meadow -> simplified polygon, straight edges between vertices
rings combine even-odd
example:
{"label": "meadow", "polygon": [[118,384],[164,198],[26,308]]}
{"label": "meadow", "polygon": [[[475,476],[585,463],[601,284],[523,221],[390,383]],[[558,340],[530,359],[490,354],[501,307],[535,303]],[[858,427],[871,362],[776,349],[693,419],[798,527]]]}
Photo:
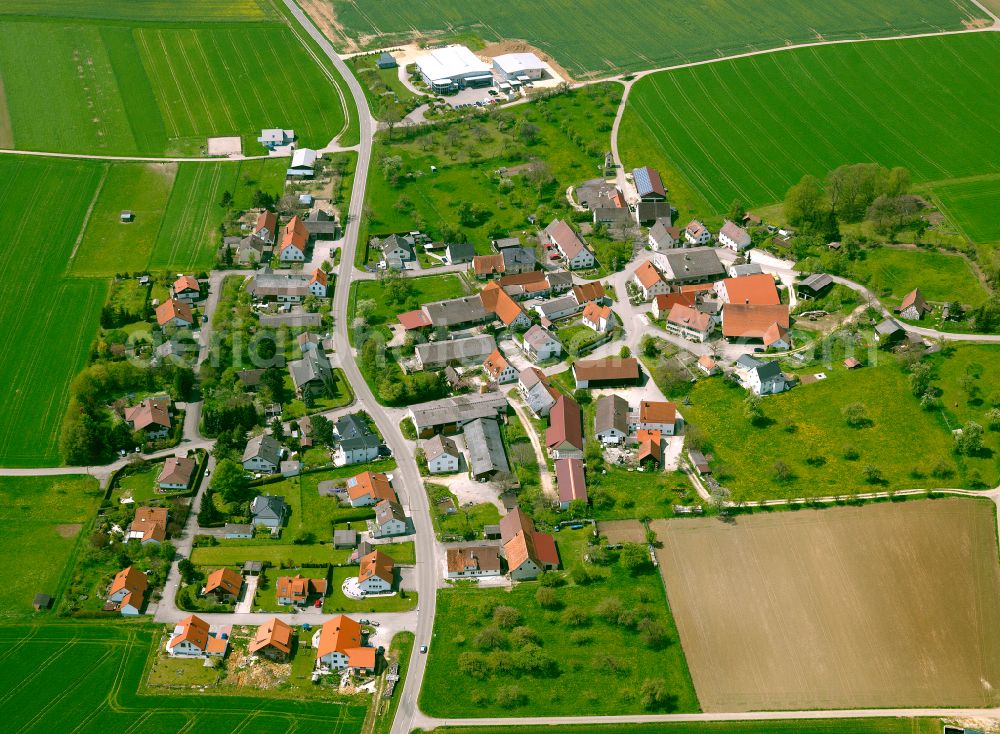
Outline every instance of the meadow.
{"label": "meadow", "polygon": [[455,274],[441,274],[424,277],[400,279],[405,297],[401,303],[391,300],[386,288],[380,281],[374,280],[359,281],[352,284],[351,305],[351,316],[356,315],[358,301],[372,301],[376,306],[364,317],[368,326],[392,325],[396,323],[396,317],[401,313],[419,308],[422,304],[465,296],[466,292],[460,277]]}
{"label": "meadow", "polygon": [[808,48],[648,75],[635,84],[630,95],[619,138],[624,165],[629,168],[645,163],[660,168],[682,221],[693,214],[722,213],[737,198],[750,207],[782,201],[788,188],[806,173],[822,177],[841,164],[872,161],[888,166],[907,166],[916,182],[931,182],[1000,171],[1000,96],[980,94],[1000,82],[1000,39],[994,33]]}
{"label": "meadow", "polygon": [[701,706],[708,712],[809,709],[970,706],[995,707],[1000,676],[1000,641],[988,621],[1000,608],[1000,567],[997,562],[996,509],[988,500],[953,498],[741,516],[729,524],[713,518],[654,521],[652,525],[664,547],[656,552]]}
{"label": "meadow", "polygon": [[805,4],[789,0],[777,0],[762,8],[741,1],[714,5],[710,14],[698,0],[681,0],[671,3],[670,12],[656,12],[639,0],[624,0],[611,7],[596,0],[584,0],[571,4],[540,4],[525,0],[516,0],[500,5],[483,0],[444,4],[430,0],[389,0],[370,4],[355,0],[331,0],[337,26],[323,28],[342,48],[381,48],[412,39],[478,37],[486,41],[522,39],[551,55],[577,79],[652,68],[823,38],[829,39],[896,35],[963,27],[964,22],[985,17],[983,12],[967,1],[946,4],[923,0],[889,0],[875,4],[847,3]]}
{"label": "meadow", "polygon": [[255,21],[266,20],[274,17],[274,11],[268,0],[100,0],[96,2],[81,3],[77,0],[20,0],[15,4],[0,6],[0,15],[45,16],[118,20],[167,21]]}
{"label": "meadow", "polygon": [[5,656],[1,679],[8,693],[0,703],[0,715],[10,731],[33,732],[73,729],[83,734],[127,729],[141,719],[143,731],[162,733],[182,731],[203,733],[244,730],[269,734],[322,730],[345,734],[360,733],[367,709],[368,698],[347,699],[343,698],[297,700],[248,694],[215,696],[204,692],[151,694],[142,688],[145,668],[153,647],[161,640],[161,628],[77,624],[36,627],[0,626],[0,648]]}
{"label": "meadow", "polygon": [[[584,565],[583,556],[588,550],[588,530],[566,530],[556,535],[562,567],[570,572],[566,585],[551,587],[555,599],[544,608],[537,597],[539,583],[520,583],[511,590],[464,585],[438,591],[433,640],[420,698],[420,709],[430,716],[471,717],[526,715],[543,716],[640,713],[644,711],[639,692],[645,680],[660,679],[667,693],[659,712],[688,712],[699,708],[660,579],[652,569],[626,571],[617,559],[609,558],[606,565]],[[531,671],[519,669],[521,655],[529,657],[538,666]],[[652,637],[645,637],[646,624],[659,633]],[[463,694],[453,695],[457,685]],[[650,623],[636,625],[646,617]]]}
{"label": "meadow", "polygon": [[0,589],[0,620],[6,621],[27,619],[35,614],[31,606],[34,595],[41,592],[57,598],[62,589],[81,531],[88,528],[103,496],[95,479],[80,474],[52,477],[0,477],[0,521],[5,529],[0,538],[0,577],[6,581]]}
{"label": "meadow", "polygon": [[989,295],[963,256],[943,252],[915,249],[899,249],[886,247],[864,249],[862,258],[851,262],[851,276],[870,287],[891,308],[897,307],[905,295],[918,287],[926,299],[932,302],[949,302],[956,301],[970,307],[978,306],[988,299]]}
{"label": "meadow", "polygon": [[98,329],[98,316],[109,288],[105,282],[62,278],[101,175],[99,168],[84,162],[4,157],[0,161],[0,231],[5,232],[5,245],[0,254],[0,380],[6,387],[4,406],[0,414],[0,466],[58,465],[58,431],[68,401],[68,382],[85,364],[88,349]]}
{"label": "meadow", "polygon": [[992,176],[961,182],[940,184],[932,186],[931,193],[939,208],[960,230],[969,240],[978,243],[993,243],[1000,242],[1000,218],[996,214],[1000,209],[1000,177]]}
{"label": "meadow", "polygon": [[[852,371],[839,366],[822,369],[827,378],[762,400],[764,425],[752,425],[743,408],[747,392],[734,383],[718,378],[700,380],[689,393],[691,404],[684,409],[686,420],[704,436],[706,452],[713,455],[713,471],[737,501],[836,495],[878,490],[966,486],[966,479],[952,449],[952,439],[942,419],[922,409],[910,391],[905,374],[890,355],[878,353],[879,364]],[[842,411],[848,404],[863,403],[870,423],[861,427],[849,427]],[[883,481],[872,484],[865,478],[864,469],[869,464],[879,468]]]}
{"label": "meadow", "polygon": [[[635,723],[612,725],[547,725],[544,730],[548,734],[939,734],[942,728],[940,720],[932,719],[871,718],[867,719],[794,720],[707,722],[664,722],[647,724]],[[513,726],[442,727],[429,731],[424,730],[426,734],[535,734],[538,728]]]}
{"label": "meadow", "polygon": [[[261,155],[267,151],[255,141],[261,127],[295,128],[301,146],[322,147],[346,128],[347,115],[336,80],[326,66],[318,63],[289,27],[272,23],[191,23],[187,28],[170,25],[129,26],[86,21],[66,22],[19,18],[0,21],[0,66],[14,146],[21,149],[104,154],[185,155],[204,154],[209,135],[242,135],[245,153]],[[48,105],[49,98],[59,98],[60,105]],[[36,94],[43,87],[51,96]]]}

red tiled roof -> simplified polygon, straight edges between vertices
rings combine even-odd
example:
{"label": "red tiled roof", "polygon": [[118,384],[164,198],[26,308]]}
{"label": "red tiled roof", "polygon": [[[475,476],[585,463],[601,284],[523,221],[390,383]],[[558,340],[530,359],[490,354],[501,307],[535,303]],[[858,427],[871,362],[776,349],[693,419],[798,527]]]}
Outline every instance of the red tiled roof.
{"label": "red tiled roof", "polygon": [[761,273],[733,278],[727,278],[722,281],[730,303],[757,305],[775,305],[780,304],[780,298],[772,276],[764,273]]}
{"label": "red tiled roof", "polygon": [[185,302],[177,299],[171,298],[158,306],[156,310],[157,321],[160,326],[164,326],[176,318],[189,324],[193,324],[194,320],[190,306]]}
{"label": "red tiled roof", "polygon": [[654,423],[673,424],[676,420],[676,404],[672,402],[660,401],[640,401],[639,419],[640,423]]}
{"label": "red tiled roof", "polygon": [[701,332],[707,332],[711,326],[711,318],[708,314],[702,313],[692,308],[676,302],[672,307],[667,317],[667,322],[673,324]]}
{"label": "red tiled roof", "polygon": [[756,306],[730,303],[723,306],[723,336],[733,338],[762,338],[772,324],[776,323],[786,329],[789,327],[789,314],[787,305]]}
{"label": "red tiled roof", "polygon": [[662,276],[649,259],[645,260],[634,270],[634,276],[645,289],[650,288],[659,282],[663,281]]}
{"label": "red tiled roof", "polygon": [[494,313],[501,322],[509,326],[524,312],[521,306],[496,283],[490,283],[481,291],[480,296],[483,305],[486,310]]}
{"label": "red tiled roof", "polygon": [[640,373],[637,359],[633,357],[627,358],[613,358],[578,360],[573,366],[573,372],[576,379],[584,381],[604,381],[613,380],[618,381],[638,379]]}
{"label": "red tiled roof", "polygon": [[478,255],[473,257],[473,267],[477,276],[485,276],[504,272],[505,268],[504,257],[500,254],[495,255]]}
{"label": "red tiled roof", "polygon": [[550,425],[546,430],[545,438],[547,446],[551,449],[562,444],[567,443],[579,450],[583,450],[583,436],[581,412],[578,404],[571,398],[561,394],[550,412]]}
{"label": "red tiled roof", "polygon": [[414,310],[397,315],[397,319],[405,330],[413,330],[423,328],[432,325],[432,321],[423,310]]}
{"label": "red tiled roof", "polygon": [[656,307],[659,312],[669,311],[674,304],[679,304],[689,307],[694,307],[696,302],[696,295],[693,293],[686,293],[683,292],[679,293],[660,294],[654,297]]}
{"label": "red tiled roof", "polygon": [[187,275],[182,275],[174,282],[174,293],[181,293],[187,290],[191,290],[196,292],[200,292],[200,284],[194,277]]}
{"label": "red tiled roof", "polygon": [[309,236],[308,230],[300,218],[296,215],[288,222],[283,230],[282,240],[279,247],[279,251],[283,251],[290,246],[294,246],[301,251],[305,252]]}
{"label": "red tiled roof", "polygon": [[585,479],[583,463],[580,459],[572,458],[562,458],[555,461],[554,467],[559,494],[560,502],[568,502],[579,500],[586,502],[588,497]]}

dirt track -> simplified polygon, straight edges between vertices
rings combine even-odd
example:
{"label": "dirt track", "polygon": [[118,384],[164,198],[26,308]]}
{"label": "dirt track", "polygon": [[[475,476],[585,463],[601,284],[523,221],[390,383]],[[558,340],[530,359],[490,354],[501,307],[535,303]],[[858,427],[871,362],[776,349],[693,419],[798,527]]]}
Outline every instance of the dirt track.
{"label": "dirt track", "polygon": [[657,555],[701,705],[706,712],[793,709],[875,708],[905,706],[995,706],[1000,700],[1000,635],[995,634],[1000,606],[1000,579],[992,502],[949,499],[746,516],[729,525],[712,518],[652,522],[664,546]]}

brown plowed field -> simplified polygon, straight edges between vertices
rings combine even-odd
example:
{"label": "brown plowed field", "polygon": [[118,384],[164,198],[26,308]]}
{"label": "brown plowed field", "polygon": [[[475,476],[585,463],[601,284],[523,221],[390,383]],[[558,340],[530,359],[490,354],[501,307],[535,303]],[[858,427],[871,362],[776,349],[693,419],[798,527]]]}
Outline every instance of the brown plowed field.
{"label": "brown plowed field", "polygon": [[701,706],[706,711],[947,706],[996,706],[1000,697],[1000,566],[997,562],[995,506],[985,500],[943,499],[745,516],[728,525],[715,518],[653,521],[652,525],[664,547],[656,553]]}

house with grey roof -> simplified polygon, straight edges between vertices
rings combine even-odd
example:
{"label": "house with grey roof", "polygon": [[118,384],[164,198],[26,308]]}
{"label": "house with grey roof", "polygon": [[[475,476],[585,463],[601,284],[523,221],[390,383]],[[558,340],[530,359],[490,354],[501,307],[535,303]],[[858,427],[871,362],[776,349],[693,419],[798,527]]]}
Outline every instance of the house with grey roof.
{"label": "house with grey roof", "polygon": [[280,443],[272,436],[268,434],[262,434],[249,439],[242,458],[243,467],[248,471],[264,473],[274,473],[278,471],[283,453],[283,449]]}
{"label": "house with grey roof", "polygon": [[535,271],[537,262],[534,248],[516,247],[510,247],[502,249],[501,254],[503,258],[505,275],[512,275],[521,273]]}
{"label": "house with grey roof", "polygon": [[492,244],[495,250],[501,253],[503,249],[513,247],[521,247],[521,240],[517,237],[507,237],[498,239],[492,240]]}
{"label": "house with grey roof", "polygon": [[461,456],[456,444],[453,440],[441,434],[437,434],[421,444],[429,473],[434,474],[454,473],[458,471],[461,463]]}
{"label": "house with grey roof", "polygon": [[494,337],[490,335],[478,335],[470,337],[435,341],[416,345],[415,350],[415,359],[420,368],[426,370],[444,366],[457,364],[462,365],[481,364],[496,348],[496,343]]}
{"label": "house with grey roof", "polygon": [[508,407],[507,397],[502,393],[497,391],[482,393],[470,393],[409,406],[409,416],[415,427],[419,437],[428,438],[438,432],[453,432],[462,428],[466,423],[481,418],[497,418],[505,415]]}
{"label": "house with grey roof", "polygon": [[549,271],[545,277],[552,293],[556,294],[568,291],[573,287],[573,276],[569,271],[563,270]]}
{"label": "house with grey roof", "polygon": [[648,235],[648,244],[654,250],[668,250],[684,246],[684,241],[679,228],[673,226],[671,217],[668,216],[664,217],[658,217],[651,226]]}
{"label": "house with grey roof", "polygon": [[291,144],[295,138],[294,130],[288,129],[262,129],[261,134],[256,140],[270,150]]}
{"label": "house with grey roof", "polygon": [[618,395],[604,395],[596,402],[595,421],[595,436],[605,445],[620,445],[626,440],[629,434],[628,426],[629,408],[627,401]]}
{"label": "house with grey roof", "polygon": [[558,298],[549,300],[541,303],[534,306],[534,310],[543,318],[553,321],[573,315],[580,309],[580,306],[572,296],[563,296]]}
{"label": "house with grey roof", "polygon": [[659,219],[665,219],[672,222],[674,211],[669,202],[663,201],[641,201],[636,204],[635,213],[635,219],[637,224],[644,225],[649,225]]}
{"label": "house with grey roof", "polygon": [[521,346],[523,351],[533,360],[537,362],[559,357],[564,349],[561,343],[550,331],[539,325],[534,325],[521,335]]}
{"label": "house with grey roof", "polygon": [[485,308],[479,294],[460,298],[445,300],[426,304],[421,308],[433,326],[449,328],[467,324],[483,323],[494,318],[494,314]]}
{"label": "house with grey roof", "polygon": [[656,263],[666,280],[676,284],[693,283],[702,283],[714,281],[725,275],[726,271],[713,248],[699,248],[681,249],[662,253],[656,256]]}
{"label": "house with grey roof", "polygon": [[833,285],[833,281],[830,275],[823,273],[815,273],[809,275],[801,280],[796,284],[796,292],[802,299],[814,299],[819,297],[829,288]]}
{"label": "house with grey roof", "polygon": [[510,474],[510,468],[505,453],[499,425],[496,419],[481,418],[468,422],[463,429],[471,472],[474,479],[490,479],[500,474]]}
{"label": "house with grey roof", "polygon": [[475,255],[475,249],[473,243],[449,243],[445,249],[445,259],[448,264],[457,264],[471,262]]}
{"label": "house with grey roof", "polygon": [[280,528],[288,512],[288,508],[283,496],[257,495],[252,502],[250,508],[252,523],[255,527],[262,526],[270,528],[274,530]]}
{"label": "house with grey roof", "polygon": [[334,427],[337,446],[333,454],[335,463],[339,465],[351,465],[375,460],[378,456],[381,445],[378,435],[373,432],[364,418],[357,414],[348,414],[338,419],[335,423]]}
{"label": "house with grey roof", "polygon": [[317,208],[310,212],[303,221],[305,227],[311,238],[321,240],[335,239],[338,229],[338,223],[335,215],[323,209]]}
{"label": "house with grey roof", "polygon": [[881,340],[888,342],[896,341],[905,335],[905,330],[901,327],[899,323],[892,319],[887,318],[875,326],[875,332],[877,337]]}
{"label": "house with grey roof", "polygon": [[367,523],[371,537],[376,538],[390,537],[404,535],[409,531],[409,524],[403,508],[399,503],[391,500],[385,499],[375,505],[375,518]]}
{"label": "house with grey roof", "polygon": [[384,268],[403,270],[403,263],[412,261],[416,259],[414,239],[409,236],[394,234],[379,240],[374,240],[373,245],[381,254],[381,262]]}
{"label": "house with grey roof", "polygon": [[288,366],[296,392],[301,397],[309,396],[316,397],[329,395],[333,382],[332,366],[325,352],[314,346],[305,350],[302,359],[290,362]]}
{"label": "house with grey roof", "polygon": [[260,301],[274,301],[280,303],[301,303],[310,293],[310,278],[298,272],[285,272],[275,273],[269,268],[265,268],[253,276],[246,286],[246,291]]}

